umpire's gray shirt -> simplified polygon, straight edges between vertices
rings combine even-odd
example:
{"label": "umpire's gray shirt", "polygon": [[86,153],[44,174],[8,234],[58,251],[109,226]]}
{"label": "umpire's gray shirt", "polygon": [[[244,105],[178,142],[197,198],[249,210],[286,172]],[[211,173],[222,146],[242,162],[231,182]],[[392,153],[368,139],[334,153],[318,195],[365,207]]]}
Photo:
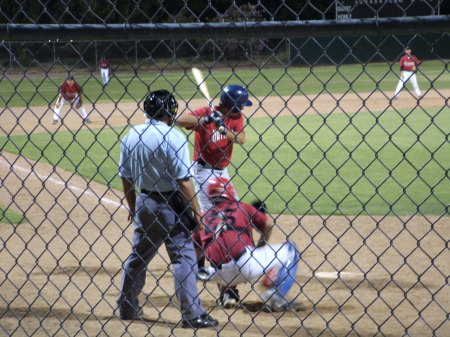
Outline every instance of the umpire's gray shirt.
{"label": "umpire's gray shirt", "polygon": [[130,180],[138,187],[151,192],[153,191],[166,192],[175,190],[177,186],[176,180],[179,180],[192,177],[191,170],[191,161],[187,142],[185,137],[178,131],[160,121],[150,119],[146,123],[132,127],[121,143],[121,148],[119,166],[119,176]]}

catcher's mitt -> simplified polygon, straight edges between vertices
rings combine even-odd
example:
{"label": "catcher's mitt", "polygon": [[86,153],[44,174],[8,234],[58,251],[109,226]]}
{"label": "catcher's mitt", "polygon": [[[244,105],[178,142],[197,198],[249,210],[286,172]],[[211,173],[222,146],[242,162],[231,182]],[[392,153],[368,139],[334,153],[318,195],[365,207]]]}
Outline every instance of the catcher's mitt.
{"label": "catcher's mitt", "polygon": [[76,109],[79,109],[82,105],[82,101],[80,100],[79,99],[75,106]]}
{"label": "catcher's mitt", "polygon": [[255,207],[258,210],[264,213],[267,213],[267,207],[265,203],[262,201],[258,200],[251,203],[251,205]]}

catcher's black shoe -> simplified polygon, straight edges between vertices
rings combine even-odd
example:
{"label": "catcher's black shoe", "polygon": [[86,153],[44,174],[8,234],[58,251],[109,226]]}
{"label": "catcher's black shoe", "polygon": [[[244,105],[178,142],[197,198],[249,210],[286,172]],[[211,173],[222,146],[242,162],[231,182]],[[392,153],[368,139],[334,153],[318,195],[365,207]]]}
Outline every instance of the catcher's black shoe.
{"label": "catcher's black shoe", "polygon": [[239,306],[240,300],[239,292],[238,289],[227,288],[221,292],[218,302],[219,305],[223,308],[227,309]]}
{"label": "catcher's black shoe", "polygon": [[208,328],[216,327],[218,324],[218,320],[215,319],[210,316],[206,313],[203,313],[203,314],[195,318],[188,320],[183,319],[182,322],[182,328],[189,328],[193,329]]}
{"label": "catcher's black shoe", "polygon": [[135,312],[130,314],[131,313],[121,313],[120,315],[120,319],[123,320],[137,320],[141,319],[143,314],[143,310],[141,309],[139,309],[139,310]]}

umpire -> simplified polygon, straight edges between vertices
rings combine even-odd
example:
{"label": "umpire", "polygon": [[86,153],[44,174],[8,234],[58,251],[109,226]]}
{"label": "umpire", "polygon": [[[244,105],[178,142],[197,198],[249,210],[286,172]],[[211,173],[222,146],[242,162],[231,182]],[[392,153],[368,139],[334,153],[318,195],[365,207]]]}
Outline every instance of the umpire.
{"label": "umpire", "polygon": [[[131,129],[122,141],[119,168],[119,175],[122,179],[124,193],[129,207],[129,221],[132,217],[135,223],[132,250],[124,266],[121,294],[117,300],[121,320],[141,319],[142,309],[139,308],[138,297],[144,285],[147,266],[157,252],[159,247],[164,243],[172,263],[176,294],[180,304],[183,328],[205,328],[218,326],[218,322],[206,313],[199,300],[196,279],[196,257],[190,233],[200,222],[200,212],[191,180],[189,149],[184,136],[172,127],[177,111],[178,105],[173,95],[164,89],[149,93],[143,106],[148,121]],[[135,187],[140,188],[140,193],[136,193]]]}

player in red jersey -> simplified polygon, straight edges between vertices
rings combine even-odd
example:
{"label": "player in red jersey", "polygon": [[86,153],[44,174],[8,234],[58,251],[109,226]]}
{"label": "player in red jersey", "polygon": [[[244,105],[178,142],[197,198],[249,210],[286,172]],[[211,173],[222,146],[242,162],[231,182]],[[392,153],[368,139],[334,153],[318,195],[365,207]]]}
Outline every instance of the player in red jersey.
{"label": "player in red jersey", "polygon": [[411,49],[408,45],[405,48],[405,54],[400,60],[400,68],[401,72],[399,81],[394,95],[394,99],[398,98],[399,93],[404,86],[405,82],[409,81],[412,85],[418,98],[420,98],[422,95],[418,85],[416,75],[417,67],[420,63],[420,60],[418,58],[411,54]]}
{"label": "player in red jersey", "polygon": [[99,64],[102,79],[104,87],[109,81],[110,63],[105,57],[106,56],[102,56],[102,57]]}
{"label": "player in red jersey", "polygon": [[[243,86],[231,84],[225,87],[221,94],[219,106],[199,108],[191,113],[181,115],[176,122],[179,126],[195,131],[193,164],[194,182],[200,207],[204,213],[211,208],[212,204],[207,193],[208,187],[208,180],[213,177],[223,177],[229,180],[230,179],[227,168],[232,158],[233,146],[235,142],[242,145],[246,141],[242,111],[246,105],[251,107],[252,103],[248,98],[248,92]],[[235,304],[238,299],[237,290],[224,287],[221,292],[219,303],[224,307]],[[199,259],[199,268],[204,267],[204,256]],[[238,199],[237,194],[233,186],[234,197]]]}
{"label": "player in red jersey", "polygon": [[[234,304],[240,299],[235,286],[241,283],[250,282],[263,276],[263,286],[267,287],[260,295],[268,308],[273,311],[283,311],[293,308],[299,310],[303,308],[301,303],[288,301],[285,297],[295,281],[300,254],[293,243],[289,242],[273,245],[268,244],[273,224],[272,218],[260,210],[251,205],[237,201],[234,197],[234,189],[229,180],[222,177],[214,177],[209,182],[207,191],[214,206],[203,215],[204,229],[194,235],[195,242],[202,247],[204,253],[213,267],[209,268],[203,267],[199,273],[199,278],[205,281],[213,281],[218,283],[221,288],[231,287],[235,291]],[[253,235],[255,228],[262,234],[258,242],[255,246]]]}
{"label": "player in red jersey", "polygon": [[53,124],[57,123],[60,117],[60,113],[63,105],[67,101],[71,102],[71,106],[74,105],[76,109],[80,109],[85,123],[90,123],[87,114],[86,110],[83,105],[82,98],[82,88],[77,84],[72,75],[69,75],[67,79],[61,85],[59,89],[59,94],[54,111]]}
{"label": "player in red jersey", "polygon": [[207,211],[212,205],[207,193],[207,182],[212,177],[223,177],[230,179],[227,168],[231,161],[234,143],[244,144],[246,140],[242,112],[245,106],[251,106],[252,102],[248,98],[248,93],[246,89],[238,85],[228,85],[222,90],[219,106],[199,108],[191,113],[181,115],[176,122],[179,126],[195,131],[193,164],[194,178],[195,185],[200,206],[203,211]]}

